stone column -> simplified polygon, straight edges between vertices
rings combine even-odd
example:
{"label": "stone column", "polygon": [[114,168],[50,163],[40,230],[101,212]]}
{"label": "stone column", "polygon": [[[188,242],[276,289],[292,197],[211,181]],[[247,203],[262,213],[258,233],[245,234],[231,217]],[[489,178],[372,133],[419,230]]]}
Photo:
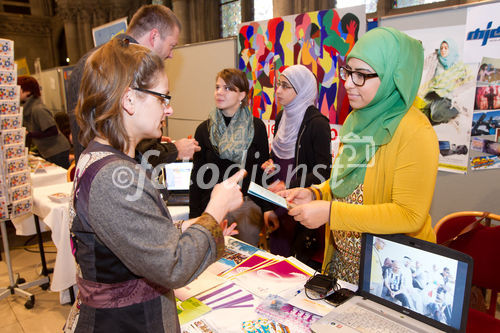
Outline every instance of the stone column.
{"label": "stone column", "polygon": [[182,27],[179,37],[179,45],[183,45],[190,42],[189,35],[190,37],[190,30],[187,4],[187,0],[172,0],[172,7],[175,14],[181,23]]}
{"label": "stone column", "polygon": [[79,42],[79,38],[78,29],[76,21],[77,14],[75,9],[70,7],[66,1],[58,1],[58,11],[57,15],[64,23],[65,37],[67,50],[67,54],[70,60],[70,65],[76,64],[80,57],[81,53]]}

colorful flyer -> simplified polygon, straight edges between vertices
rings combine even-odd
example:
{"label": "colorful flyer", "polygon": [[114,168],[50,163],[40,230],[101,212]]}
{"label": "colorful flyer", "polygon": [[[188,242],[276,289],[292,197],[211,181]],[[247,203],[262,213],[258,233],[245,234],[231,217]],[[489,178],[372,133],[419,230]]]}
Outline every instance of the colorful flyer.
{"label": "colorful flyer", "polygon": [[7,101],[9,100],[1,100],[0,103],[0,115],[18,115],[20,112],[20,108],[19,101],[17,100]]}
{"label": "colorful flyer", "polygon": [[297,285],[304,285],[307,279],[312,275],[304,271],[288,260],[282,260],[282,261],[253,270],[247,271],[243,274],[236,276],[234,280],[237,284],[243,287],[255,295],[264,298],[270,294],[277,294],[284,293],[297,287]]}
{"label": "colorful flyer", "polygon": [[25,170],[25,171],[18,172],[7,175],[7,182],[6,182],[9,187],[10,188],[22,185],[29,184],[31,181],[30,175],[30,171],[29,170]]}
{"label": "colorful flyer", "polygon": [[14,54],[14,43],[12,40],[4,39],[0,39],[0,56],[13,56]]}
{"label": "colorful flyer", "polygon": [[5,161],[7,173],[8,174],[27,170],[28,166],[28,160],[26,156],[25,157],[17,158]]}
{"label": "colorful flyer", "polygon": [[5,197],[0,197],[0,219],[7,219],[9,218],[8,209],[8,205],[7,201]]}
{"label": "colorful flyer", "polygon": [[177,311],[179,319],[180,324],[182,325],[191,321],[212,310],[211,308],[195,298],[190,298],[183,302],[182,302],[176,298],[177,306]]}
{"label": "colorful flyer", "polygon": [[3,147],[4,153],[4,158],[7,159],[17,158],[22,157],[26,155],[26,147],[21,143],[17,143],[19,144],[14,144],[6,145]]}
{"label": "colorful flyer", "polygon": [[32,198],[27,198],[29,199],[25,199],[17,201],[12,202],[12,207],[11,218],[13,218],[33,212],[32,211],[33,203]]}
{"label": "colorful flyer", "polygon": [[239,264],[237,266],[221,275],[222,276],[228,279],[234,278],[234,277],[250,270],[259,268],[269,263],[277,262],[265,256],[263,256],[258,254],[254,254]]}
{"label": "colorful flyer", "polygon": [[0,197],[8,197],[8,191],[5,185],[5,184],[1,183],[3,184],[0,184]]}
{"label": "colorful flyer", "polygon": [[11,202],[22,200],[31,197],[32,192],[31,185],[32,184],[26,184],[24,185],[18,186],[10,189],[9,192],[9,198]]}
{"label": "colorful flyer", "polygon": [[22,123],[22,116],[20,115],[10,115],[6,116],[0,116],[0,128],[3,132],[3,130],[17,129],[21,127]]}
{"label": "colorful flyer", "polygon": [[483,170],[487,169],[500,168],[500,160],[499,156],[493,155],[489,155],[491,156],[483,156],[471,157],[470,164],[472,170]]}
{"label": "colorful flyer", "polygon": [[14,67],[15,63],[14,58],[13,56],[0,56],[0,70],[14,70],[15,66]]}
{"label": "colorful flyer", "polygon": [[0,68],[0,85],[17,85],[17,66],[15,66],[15,69],[11,70],[1,70]]}
{"label": "colorful flyer", "polygon": [[14,85],[0,85],[0,100],[18,100],[18,99],[20,95],[20,86]]}
{"label": "colorful flyer", "polygon": [[26,129],[22,127],[22,128],[15,129],[9,130],[3,130],[1,133],[1,143],[5,145],[11,144],[15,144],[24,143],[26,131]]}

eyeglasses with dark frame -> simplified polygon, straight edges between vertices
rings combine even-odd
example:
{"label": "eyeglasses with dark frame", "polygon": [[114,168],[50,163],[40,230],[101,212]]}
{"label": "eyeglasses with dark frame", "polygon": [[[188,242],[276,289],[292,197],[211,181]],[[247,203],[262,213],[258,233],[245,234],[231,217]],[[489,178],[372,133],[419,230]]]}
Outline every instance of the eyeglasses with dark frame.
{"label": "eyeglasses with dark frame", "polygon": [[371,78],[378,77],[378,73],[364,73],[357,71],[351,70],[343,66],[339,68],[339,74],[342,80],[346,82],[350,75],[351,79],[352,77],[352,81],[355,85],[360,87],[364,85],[366,80]]}
{"label": "eyeglasses with dark frame", "polygon": [[278,88],[280,87],[285,90],[289,89],[293,89],[297,95],[297,92],[294,87],[290,84],[286,83],[288,82],[281,81],[277,81],[276,86],[276,88]]}
{"label": "eyeglasses with dark frame", "polygon": [[141,88],[132,88],[132,89],[146,93],[153,95],[162,99],[162,102],[164,105],[166,107],[170,105],[171,96],[166,94],[164,94],[157,92]]}

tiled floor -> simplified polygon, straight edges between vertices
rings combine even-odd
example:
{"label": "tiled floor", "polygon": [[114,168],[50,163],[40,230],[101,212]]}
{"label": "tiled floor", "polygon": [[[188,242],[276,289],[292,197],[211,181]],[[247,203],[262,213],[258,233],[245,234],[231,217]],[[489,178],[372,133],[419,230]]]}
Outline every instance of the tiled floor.
{"label": "tiled floor", "polygon": [[[35,306],[31,309],[26,309],[24,305],[26,301],[24,297],[12,295],[0,300],[0,332],[5,333],[29,333],[33,332],[46,333],[61,332],[70,308],[70,304],[62,305],[59,302],[59,293],[48,290],[42,290],[38,285],[27,290],[29,292],[35,295]],[[14,276],[17,279],[17,273],[28,282],[30,282],[40,278],[41,262],[39,253],[34,253],[28,252],[22,247],[29,237],[25,237],[15,236],[13,228],[9,227],[8,229],[11,260],[13,266]],[[10,284],[2,246],[2,261],[0,261],[0,288],[4,288]],[[46,251],[54,253],[47,253],[46,257],[49,267],[53,267],[55,261],[55,247],[51,241],[46,241],[44,246]],[[38,246],[28,247],[33,250],[38,250]],[[50,234],[44,235],[44,239],[50,239]],[[30,244],[37,244],[33,240]]]}

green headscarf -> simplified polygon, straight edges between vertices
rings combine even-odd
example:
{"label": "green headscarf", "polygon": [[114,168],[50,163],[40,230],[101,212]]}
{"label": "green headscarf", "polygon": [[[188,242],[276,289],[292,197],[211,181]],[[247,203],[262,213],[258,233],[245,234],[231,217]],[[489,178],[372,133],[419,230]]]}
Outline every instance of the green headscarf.
{"label": "green headscarf", "polygon": [[373,100],[365,108],[353,110],[346,120],[340,131],[340,140],[343,144],[343,152],[336,158],[330,179],[330,186],[333,194],[337,197],[345,197],[353,192],[356,187],[364,181],[367,165],[380,146],[390,142],[401,120],[413,103],[419,87],[423,68],[423,48],[420,42],[393,28],[381,27],[369,31],[359,39],[348,56],[347,61],[351,58],[357,58],[369,64],[379,76],[381,83]]}

